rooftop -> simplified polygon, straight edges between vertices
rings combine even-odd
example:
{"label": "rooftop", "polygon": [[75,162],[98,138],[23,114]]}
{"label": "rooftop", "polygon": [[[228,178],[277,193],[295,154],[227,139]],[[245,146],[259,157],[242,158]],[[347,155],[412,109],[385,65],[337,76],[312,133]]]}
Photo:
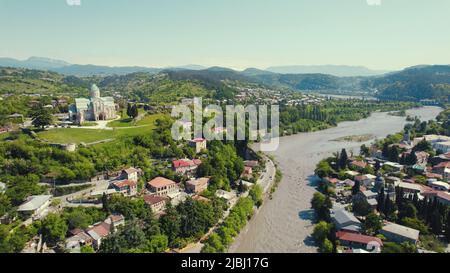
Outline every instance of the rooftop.
{"label": "rooftop", "polygon": [[160,196],[154,195],[145,195],[144,198],[144,200],[147,204],[152,205],[159,203],[166,200],[166,198]]}
{"label": "rooftop", "polygon": [[162,187],[176,184],[175,182],[166,178],[162,177],[157,177],[152,180],[148,182],[149,185],[153,187],[158,188]]}
{"label": "rooftop", "polygon": [[210,178],[206,177],[204,177],[194,180],[190,180],[186,182],[186,183],[194,186],[207,184],[209,182]]}
{"label": "rooftop", "polygon": [[128,168],[123,170],[123,171],[128,174],[130,174],[138,172],[138,170],[136,168],[132,167]]}
{"label": "rooftop", "polygon": [[23,203],[20,207],[19,205],[18,211],[33,211],[37,209],[52,198],[52,196],[50,195],[40,195],[36,196],[30,196],[25,203]]}
{"label": "rooftop", "polygon": [[335,221],[339,224],[341,224],[351,222],[361,223],[360,222],[352,213],[347,211],[344,209],[333,210],[333,214],[332,216]]}
{"label": "rooftop", "polygon": [[336,234],[337,239],[346,241],[359,243],[364,244],[377,244],[380,246],[384,245],[383,244],[380,238],[360,234],[349,232],[342,231],[338,231]]}
{"label": "rooftop", "polygon": [[118,181],[113,183],[113,185],[119,188],[128,187],[133,187],[137,186],[137,183],[133,181],[129,180],[124,180],[122,181]]}
{"label": "rooftop", "polygon": [[197,166],[201,164],[202,163],[201,160],[197,159],[190,160],[188,159],[179,159],[181,160],[176,160],[172,161],[173,167],[175,168],[184,167],[188,167]]}
{"label": "rooftop", "polygon": [[393,223],[388,223],[381,229],[384,231],[395,234],[401,235],[401,236],[415,240],[418,240],[419,238],[420,231],[404,226]]}

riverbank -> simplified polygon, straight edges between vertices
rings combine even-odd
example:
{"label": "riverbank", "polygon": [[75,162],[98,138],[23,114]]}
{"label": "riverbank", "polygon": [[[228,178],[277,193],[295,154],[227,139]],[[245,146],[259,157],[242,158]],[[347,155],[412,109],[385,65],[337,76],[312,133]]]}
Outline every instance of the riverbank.
{"label": "riverbank", "polygon": [[[313,228],[313,212],[310,208],[310,201],[314,193],[317,180],[314,175],[315,166],[320,160],[343,148],[350,152],[358,153],[361,144],[369,144],[372,140],[365,142],[336,142],[331,140],[351,135],[359,135],[370,134],[377,138],[383,138],[387,135],[401,131],[407,122],[404,117],[391,116],[387,113],[375,112],[368,118],[357,121],[343,122],[336,127],[325,130],[282,137],[280,141],[280,146],[278,150],[269,154],[273,156],[277,162],[280,169],[283,174],[283,178],[277,190],[273,193],[272,200],[267,200],[237,237],[228,252],[249,253],[254,252],[258,253],[271,252],[304,253],[318,252],[310,235]],[[417,108],[406,111],[408,115],[417,116],[423,120],[432,120],[441,112],[442,108],[430,106],[429,107]],[[257,144],[254,149],[258,150]]]}

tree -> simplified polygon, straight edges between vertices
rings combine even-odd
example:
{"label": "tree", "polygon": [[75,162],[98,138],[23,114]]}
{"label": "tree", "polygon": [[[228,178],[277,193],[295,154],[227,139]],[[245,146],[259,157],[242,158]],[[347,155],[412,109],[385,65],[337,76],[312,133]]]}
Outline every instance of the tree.
{"label": "tree", "polygon": [[124,253],[125,251],[126,250],[122,247],[124,246],[123,237],[119,234],[121,233],[114,233],[101,240],[103,241],[102,242],[99,251],[101,253]]}
{"label": "tree", "polygon": [[447,218],[446,226],[445,235],[446,237],[448,242],[449,241],[450,243],[450,210],[448,210],[446,220]]}
{"label": "tree", "polygon": [[203,253],[224,253],[226,250],[221,241],[220,237],[215,233],[213,233],[208,239],[205,245],[201,251]]}
{"label": "tree", "polygon": [[360,183],[359,181],[355,181],[354,186],[352,188],[352,194],[353,196],[359,193],[360,191]]}
{"label": "tree", "polygon": [[168,203],[166,207],[165,213],[160,219],[160,224],[162,232],[167,235],[169,242],[170,246],[179,235],[181,231],[181,218],[179,214],[175,208],[169,203]]}
{"label": "tree", "polygon": [[0,193],[0,217],[8,213],[11,208],[11,204],[10,200],[8,196],[2,193]]}
{"label": "tree", "polygon": [[327,177],[328,176],[334,172],[329,163],[325,160],[319,162],[315,171],[316,174],[321,178]]}
{"label": "tree", "polygon": [[250,189],[249,194],[249,195],[252,199],[257,207],[260,207],[262,204],[263,200],[262,196],[263,192],[262,187],[256,184]]}
{"label": "tree", "polygon": [[85,245],[80,248],[80,252],[84,254],[91,253],[95,253],[95,251],[92,246]]}
{"label": "tree", "polygon": [[386,212],[385,211],[385,192],[384,187],[381,187],[379,193],[377,197],[377,210],[382,213]]}
{"label": "tree", "polygon": [[345,169],[347,167],[348,157],[347,153],[345,149],[341,149],[343,150],[341,151],[338,163],[339,169]]}
{"label": "tree", "polygon": [[127,104],[127,108],[126,112],[127,116],[131,117],[132,116],[131,111],[131,107],[132,107],[130,103]]}
{"label": "tree", "polygon": [[45,108],[42,106],[40,106],[40,107],[33,111],[33,113],[31,115],[32,121],[32,125],[34,125],[36,127],[41,127],[43,130],[44,128],[44,127],[53,123],[53,117],[51,112],[49,109]]}
{"label": "tree", "polygon": [[325,239],[321,246],[321,252],[324,253],[333,253],[334,248],[333,244],[329,239]]}
{"label": "tree", "polygon": [[363,228],[365,232],[369,234],[373,234],[375,233],[382,228],[382,219],[376,214],[372,212],[367,215],[364,223],[363,224]]}
{"label": "tree", "polygon": [[320,221],[314,228],[314,230],[312,236],[315,240],[317,243],[321,245],[327,238],[331,229],[331,225],[324,221]]}
{"label": "tree", "polygon": [[164,235],[154,235],[156,236],[152,236],[148,242],[147,247],[148,252],[153,253],[161,253],[165,251],[167,249],[168,245],[168,237]]}
{"label": "tree", "polygon": [[56,214],[49,214],[42,222],[40,232],[43,236],[43,240],[50,246],[54,246],[60,241],[64,239],[66,234],[68,230],[68,226],[63,218]]}
{"label": "tree", "polygon": [[404,217],[411,218],[417,218],[417,209],[414,205],[414,204],[408,201],[403,207],[401,211],[400,212],[399,218],[406,218]]}
{"label": "tree", "polygon": [[109,212],[109,206],[108,197],[105,192],[104,194],[103,192],[102,199],[102,209],[107,212],[108,210]]}
{"label": "tree", "polygon": [[136,104],[135,104],[131,107],[130,111],[130,115],[128,115],[134,119],[138,116],[138,109]]}
{"label": "tree", "polygon": [[324,206],[326,197],[322,193],[318,192],[316,192],[315,194],[314,192],[313,198],[311,201],[311,206],[316,212],[318,211]]}
{"label": "tree", "polygon": [[395,145],[390,149],[389,156],[390,157],[388,157],[390,161],[394,162],[398,162],[399,158],[399,151],[397,146]]}
{"label": "tree", "polygon": [[366,156],[370,156],[370,151],[368,147],[364,144],[363,144],[360,149],[360,155],[368,157]]}

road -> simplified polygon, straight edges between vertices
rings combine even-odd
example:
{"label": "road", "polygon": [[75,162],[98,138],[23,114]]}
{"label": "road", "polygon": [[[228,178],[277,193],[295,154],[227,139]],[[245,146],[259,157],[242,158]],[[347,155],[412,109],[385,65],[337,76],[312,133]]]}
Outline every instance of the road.
{"label": "road", "polygon": [[[266,168],[259,178],[256,183],[262,187],[264,194],[268,195],[267,194],[270,190],[271,186],[273,183],[275,178],[276,168],[274,164],[271,159],[264,155],[262,159],[266,161]],[[228,216],[231,210],[237,202],[239,198],[234,198],[230,206],[227,211],[224,212],[223,218],[202,237],[207,238]],[[203,245],[200,241],[196,243],[191,244],[184,248],[181,252],[184,253],[199,253],[203,247]],[[246,193],[239,197],[244,197],[248,196],[248,190]]]}

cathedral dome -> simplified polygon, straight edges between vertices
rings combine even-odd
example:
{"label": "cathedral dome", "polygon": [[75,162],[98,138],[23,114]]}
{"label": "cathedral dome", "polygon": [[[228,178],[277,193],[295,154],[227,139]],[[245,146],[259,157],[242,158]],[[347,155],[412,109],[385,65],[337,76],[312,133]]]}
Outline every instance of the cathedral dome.
{"label": "cathedral dome", "polygon": [[91,98],[100,98],[100,91],[98,87],[94,84],[91,87],[91,89],[90,94]]}

